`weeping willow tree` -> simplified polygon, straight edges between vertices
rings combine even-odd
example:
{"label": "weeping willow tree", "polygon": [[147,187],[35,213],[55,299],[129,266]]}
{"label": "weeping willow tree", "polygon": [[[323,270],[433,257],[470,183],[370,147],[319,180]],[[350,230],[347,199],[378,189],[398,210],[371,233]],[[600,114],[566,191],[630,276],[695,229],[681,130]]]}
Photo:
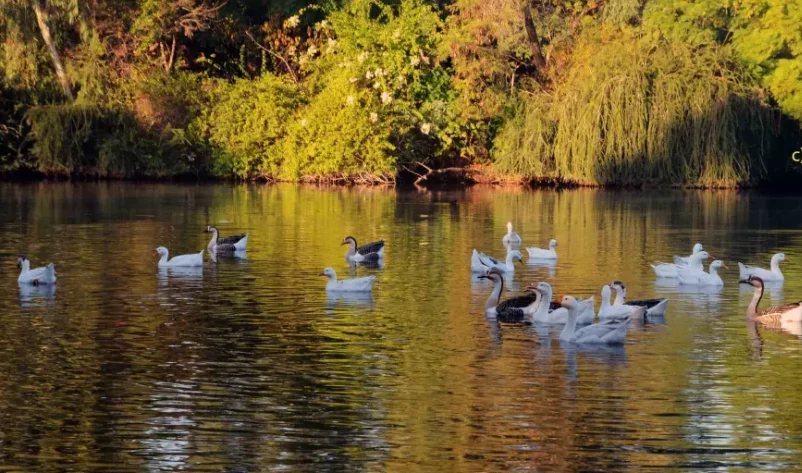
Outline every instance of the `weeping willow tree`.
{"label": "weeping willow tree", "polygon": [[772,114],[751,78],[738,71],[726,48],[694,49],[682,43],[626,34],[610,40],[599,35],[581,41],[573,53],[571,66],[551,91],[536,93],[525,99],[496,139],[495,158],[500,170],[531,177],[551,176],[592,185],[662,182],[689,186],[730,187],[759,180],[765,175],[764,158],[767,154],[772,132]]}

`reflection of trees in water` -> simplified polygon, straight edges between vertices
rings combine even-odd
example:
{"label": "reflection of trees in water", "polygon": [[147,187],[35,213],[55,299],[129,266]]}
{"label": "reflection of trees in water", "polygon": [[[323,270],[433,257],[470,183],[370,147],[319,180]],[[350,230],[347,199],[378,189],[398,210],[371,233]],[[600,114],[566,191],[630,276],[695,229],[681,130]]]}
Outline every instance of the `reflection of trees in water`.
{"label": "reflection of trees in water", "polygon": [[[635,193],[583,190],[568,192],[472,189],[454,194],[395,193],[374,189],[328,189],[288,187],[115,185],[0,186],[0,195],[14,224],[5,234],[11,246],[58,264],[59,292],[44,305],[21,306],[11,290],[12,304],[0,299],[0,325],[5,346],[0,353],[0,415],[5,439],[0,461],[9,465],[12,455],[27,455],[24,466],[33,471],[62,470],[52,451],[71,459],[73,468],[96,463],[170,467],[174,462],[198,469],[258,470],[280,465],[291,469],[340,470],[359,465],[391,470],[447,469],[499,470],[538,464],[543,469],[620,469],[626,465],[661,465],[706,458],[704,454],[679,453],[749,418],[753,406],[773,406],[760,414],[753,439],[732,435],[732,444],[746,444],[773,428],[781,448],[793,447],[800,430],[791,423],[797,413],[799,341],[759,326],[762,356],[756,361],[746,354],[753,341],[739,316],[746,304],[726,272],[722,292],[691,292],[656,286],[648,261],[688,253],[694,241],[703,241],[717,257],[761,262],[776,250],[794,249],[794,232],[769,232],[780,224],[774,208],[795,214],[785,201],[755,199],[734,193],[675,192]],[[630,298],[671,296],[666,327],[642,326],[622,353],[564,348],[556,339],[560,328],[497,326],[484,318],[482,308],[493,286],[473,279],[468,262],[473,247],[502,255],[501,237],[511,219],[527,245],[558,238],[561,257],[553,268],[518,265],[507,286],[513,288],[548,279],[557,294],[592,295],[613,278],[627,281]],[[375,274],[378,279],[372,300],[328,299],[316,274],[328,264],[344,275],[348,270],[339,241],[349,233],[365,241],[386,238],[388,245],[385,268],[356,268],[357,275]],[[169,274],[162,280],[150,251],[161,243],[179,255],[204,248],[209,238],[201,231],[210,223],[252,233],[247,260],[207,260],[200,276]],[[783,294],[799,294],[792,265]],[[0,279],[14,281],[10,265],[0,265]],[[767,231],[742,232],[744,224]]]}

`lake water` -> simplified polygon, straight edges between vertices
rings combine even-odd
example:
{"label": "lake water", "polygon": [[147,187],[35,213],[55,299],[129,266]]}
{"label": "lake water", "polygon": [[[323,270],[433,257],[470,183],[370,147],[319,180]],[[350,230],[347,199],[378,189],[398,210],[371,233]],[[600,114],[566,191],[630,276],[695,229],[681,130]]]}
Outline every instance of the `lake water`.
{"label": "lake water", "polygon": [[[205,472],[308,471],[486,472],[491,471],[798,471],[802,466],[802,345],[799,327],[783,331],[749,325],[744,314],[752,289],[738,287],[737,260],[767,266],[772,253],[783,250],[793,260],[784,264],[786,283],[766,296],[770,303],[802,300],[802,210],[798,199],[731,192],[530,191],[486,188],[435,194],[364,188],[351,189],[284,186],[112,184],[0,184],[0,446],[0,471],[66,472],[189,471]],[[602,285],[615,278],[626,281],[631,299],[660,296],[672,298],[664,323],[633,324],[624,348],[576,349],[559,344],[558,327],[498,326],[485,318],[483,309],[491,284],[471,276],[469,260],[473,247],[501,257],[505,222],[513,220],[526,245],[543,246],[556,237],[560,259],[553,268],[522,264],[508,283],[513,290],[544,279],[560,294],[597,295]],[[709,291],[657,284],[648,263],[687,254],[696,240],[729,265],[723,290]],[[160,273],[152,250],[163,244],[175,254],[195,253],[207,245],[206,224],[217,224],[224,235],[249,231],[247,259],[222,259],[197,271]],[[376,274],[373,297],[329,299],[319,272],[330,265],[342,276]],[[384,268],[350,270],[339,242],[348,234],[365,243],[383,237],[387,242]],[[53,260],[59,277],[56,291],[17,288],[16,255],[27,254],[36,267]]]}

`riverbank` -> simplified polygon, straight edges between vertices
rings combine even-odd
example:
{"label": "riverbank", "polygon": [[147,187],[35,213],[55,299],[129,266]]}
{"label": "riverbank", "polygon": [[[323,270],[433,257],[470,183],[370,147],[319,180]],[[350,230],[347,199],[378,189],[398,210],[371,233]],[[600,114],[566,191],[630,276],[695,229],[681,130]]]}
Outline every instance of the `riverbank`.
{"label": "riverbank", "polygon": [[538,189],[604,188],[609,189],[685,189],[689,190],[750,189],[772,193],[802,193],[802,163],[776,175],[773,179],[754,183],[737,183],[733,185],[686,185],[652,181],[620,183],[612,182],[601,184],[580,180],[551,176],[532,177],[509,175],[500,173],[490,166],[476,166],[440,168],[405,168],[392,177],[359,176],[309,177],[295,181],[260,177],[251,178],[219,177],[206,174],[181,173],[167,176],[112,176],[93,173],[74,173],[48,174],[27,170],[0,173],[0,181],[13,182],[112,182],[116,181],[138,183],[196,183],[265,184],[294,183],[299,185],[345,187],[363,186],[372,187],[394,187],[402,189],[458,189],[476,186],[485,187],[513,187]]}

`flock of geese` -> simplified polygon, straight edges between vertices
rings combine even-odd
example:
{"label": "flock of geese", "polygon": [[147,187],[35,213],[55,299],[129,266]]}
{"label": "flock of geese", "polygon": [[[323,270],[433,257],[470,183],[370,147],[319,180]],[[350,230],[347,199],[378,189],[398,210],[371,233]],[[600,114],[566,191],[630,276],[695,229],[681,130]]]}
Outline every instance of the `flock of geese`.
{"label": "flock of geese", "polygon": [[[601,292],[601,304],[597,312],[593,296],[584,299],[566,295],[558,302],[552,301],[552,287],[546,282],[527,285],[524,294],[501,300],[504,289],[504,277],[515,273],[515,263],[523,261],[521,236],[513,231],[513,224],[509,222],[502,243],[507,251],[504,262],[474,249],[471,256],[471,272],[479,274],[478,278],[492,281],[493,289],[485,305],[486,315],[504,323],[565,324],[560,336],[561,341],[579,344],[622,344],[625,340],[630,320],[665,315],[669,299],[654,299],[626,301],[626,284],[617,280],[603,286]],[[788,259],[782,252],[772,256],[769,269],[739,264],[740,283],[754,286],[754,294],[746,315],[752,320],[771,325],[797,322],[802,323],[802,301],[759,310],[766,282],[785,280],[778,264]],[[723,286],[723,280],[717,271],[728,268],[721,260],[712,260],[706,273],[702,263],[710,257],[701,243],[696,243],[688,257],[675,256],[672,263],[659,262],[651,266],[658,278],[675,278],[682,284],[708,286]],[[181,255],[170,258],[168,249],[160,245],[153,253],[159,256],[158,268],[192,267],[203,266],[203,252],[208,250],[212,257],[240,254],[247,249],[248,233],[221,238],[216,227],[208,224],[205,231],[212,235],[206,249],[194,254]],[[381,240],[360,246],[354,237],[346,236],[340,245],[348,245],[345,256],[347,262],[379,264],[383,262],[385,242]],[[325,288],[328,293],[372,291],[376,276],[361,277],[339,280],[333,268],[327,267],[319,274],[328,278]],[[19,256],[17,262],[21,269],[18,279],[20,285],[56,285],[55,265],[51,263],[44,267],[32,268],[27,256]],[[557,241],[552,238],[547,248],[525,247],[531,261],[556,261],[558,257],[556,250]],[[611,301],[613,290],[616,298]]]}

